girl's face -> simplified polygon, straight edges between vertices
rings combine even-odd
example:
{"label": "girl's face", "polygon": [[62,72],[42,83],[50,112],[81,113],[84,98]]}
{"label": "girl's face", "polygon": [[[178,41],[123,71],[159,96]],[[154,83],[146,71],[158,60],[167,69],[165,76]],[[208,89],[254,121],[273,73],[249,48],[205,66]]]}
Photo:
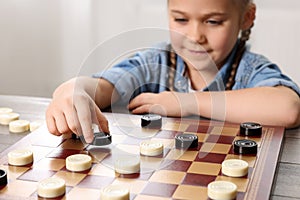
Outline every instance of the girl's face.
{"label": "girl's face", "polygon": [[218,68],[220,68],[232,50],[237,40],[241,28],[242,16],[241,5],[234,0],[169,0],[168,4],[169,22],[169,27],[171,31],[171,39],[172,45],[177,54],[179,54],[189,66],[193,65],[198,70],[205,69],[212,60]]}

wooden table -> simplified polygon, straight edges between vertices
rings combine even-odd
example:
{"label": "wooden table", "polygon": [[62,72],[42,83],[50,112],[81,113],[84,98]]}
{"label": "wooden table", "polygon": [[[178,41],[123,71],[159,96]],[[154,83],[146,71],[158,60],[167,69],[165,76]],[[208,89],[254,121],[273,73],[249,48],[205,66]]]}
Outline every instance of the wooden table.
{"label": "wooden table", "polygon": [[[273,189],[271,198],[276,200],[289,199],[300,199],[300,192],[299,188],[300,184],[300,128],[296,128],[298,129],[287,130],[285,136],[285,140],[282,149],[282,153],[279,159],[278,168],[276,172],[277,177],[273,184]],[[45,119],[45,111],[51,99],[43,98],[30,97],[16,96],[10,96],[0,95],[0,107],[9,107],[13,108],[15,112],[20,113],[22,119],[26,119],[31,121]],[[25,136],[27,134],[16,134],[8,133],[7,128],[2,126],[0,129],[0,150],[1,152]]]}

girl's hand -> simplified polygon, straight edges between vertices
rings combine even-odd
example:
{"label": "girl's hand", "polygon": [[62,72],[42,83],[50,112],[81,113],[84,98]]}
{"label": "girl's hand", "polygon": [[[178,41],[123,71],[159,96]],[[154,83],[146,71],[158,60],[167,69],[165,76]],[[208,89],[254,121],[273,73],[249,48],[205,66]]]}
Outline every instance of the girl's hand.
{"label": "girl's hand", "polygon": [[197,106],[193,93],[183,93],[171,92],[167,91],[156,94],[152,93],[143,93],[134,98],[128,105],[128,109],[132,111],[133,115],[134,114],[153,113],[158,114],[165,116],[169,116],[178,117],[191,115],[194,112],[191,110]]}
{"label": "girl's hand", "polygon": [[97,124],[101,130],[108,133],[108,122],[96,104],[94,100],[85,90],[83,86],[85,84],[78,84],[77,79],[72,79],[69,81],[64,83],[58,87],[55,91],[53,95],[53,99],[47,109],[46,113],[46,117],[47,125],[49,132],[55,135],[60,135],[73,132],[78,135],[84,135],[85,140],[89,143],[93,141],[93,136],[92,123]]}

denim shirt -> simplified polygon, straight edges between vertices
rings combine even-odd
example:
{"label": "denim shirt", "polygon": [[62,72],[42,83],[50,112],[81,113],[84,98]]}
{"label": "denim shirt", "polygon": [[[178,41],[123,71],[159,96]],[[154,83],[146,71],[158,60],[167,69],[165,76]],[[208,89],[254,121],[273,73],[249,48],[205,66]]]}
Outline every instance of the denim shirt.
{"label": "denim shirt", "polygon": [[[103,78],[112,83],[119,94],[121,102],[127,103],[134,97],[144,92],[158,93],[168,90],[169,71],[168,62],[168,52],[170,49],[170,44],[166,43],[161,43],[151,48],[137,53],[132,57],[126,59],[107,70],[93,75],[96,78]],[[276,86],[280,85],[292,88],[300,97],[300,90],[296,83],[282,73],[278,66],[268,60],[264,56],[252,53],[248,50],[246,50],[243,55],[238,68],[235,79],[235,83],[232,88],[232,90],[265,86]],[[225,63],[218,72],[215,78],[203,91],[224,91],[225,82],[229,76],[237,45],[236,45]],[[179,56],[177,56],[177,63],[174,84],[174,89],[179,92],[189,92],[189,82],[188,77],[185,76],[185,65],[183,59]]]}

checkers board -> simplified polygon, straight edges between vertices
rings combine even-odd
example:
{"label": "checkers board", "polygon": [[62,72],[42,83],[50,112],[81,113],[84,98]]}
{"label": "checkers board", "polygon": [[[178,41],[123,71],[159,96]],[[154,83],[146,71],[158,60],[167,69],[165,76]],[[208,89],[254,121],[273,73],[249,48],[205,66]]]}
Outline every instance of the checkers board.
{"label": "checkers board", "polygon": [[[102,187],[112,184],[122,185],[130,190],[130,199],[140,200],[197,199],[207,199],[207,185],[211,182],[217,180],[225,180],[235,183],[238,188],[237,199],[269,199],[273,181],[284,133],[284,128],[264,126],[262,136],[246,138],[256,141],[258,145],[258,155],[239,155],[234,153],[232,143],[238,139],[246,139],[239,134],[239,124],[187,118],[163,118],[161,129],[149,129],[141,128],[140,122],[141,116],[128,114],[104,113],[109,121],[113,143],[107,146],[99,147],[84,144],[80,140],[72,139],[71,134],[58,137],[50,134],[44,126],[29,134],[18,142],[0,154],[0,169],[6,170],[8,175],[8,184],[0,189],[0,199],[41,199],[37,194],[37,182],[49,177],[60,177],[66,181],[66,194],[58,199],[100,199],[100,191]],[[121,175],[114,172],[113,159],[121,154],[131,156],[139,156],[141,163],[141,173],[132,175]],[[245,177],[237,178],[228,177],[221,172],[221,164],[223,160],[232,158],[244,159],[249,165],[249,172]],[[70,155],[80,153],[92,155],[93,160],[92,169],[82,172],[71,172],[66,169],[65,158]],[[34,154],[34,161],[32,165],[19,167],[8,165],[7,158],[8,151],[21,148],[30,148]],[[162,141],[164,145],[164,152],[161,156],[151,157],[139,155],[139,142],[150,139]],[[198,148],[190,150],[179,150],[174,148],[175,136],[182,133],[197,134],[199,141]]]}

